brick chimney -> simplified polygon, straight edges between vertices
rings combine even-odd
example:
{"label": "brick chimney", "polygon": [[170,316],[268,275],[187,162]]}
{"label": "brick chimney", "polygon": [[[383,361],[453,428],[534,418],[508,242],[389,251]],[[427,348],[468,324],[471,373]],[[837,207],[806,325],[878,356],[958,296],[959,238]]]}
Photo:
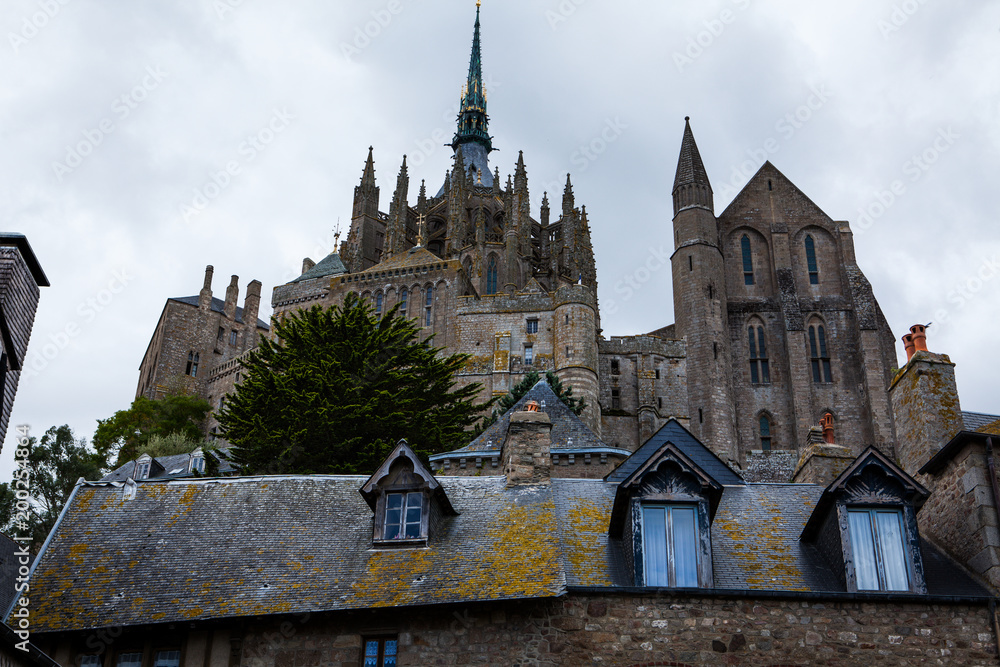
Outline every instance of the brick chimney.
{"label": "brick chimney", "polygon": [[953,364],[947,355],[927,351],[925,325],[914,325],[908,334],[902,337],[908,356],[907,364],[894,376],[889,390],[895,421],[897,440],[897,453],[900,465],[908,474],[913,475],[945,444],[963,428],[963,423]]}
{"label": "brick chimney", "polygon": [[211,305],[212,295],[212,285],[214,268],[211,264],[206,267],[203,287],[199,295],[199,308],[203,310],[209,310]]}
{"label": "brick chimney", "polygon": [[835,444],[834,420],[833,415],[827,412],[820,421],[820,426],[810,428],[807,438],[808,446],[802,454],[792,478],[793,483],[810,483],[828,487],[853,461],[855,457],[849,448]]}
{"label": "brick chimney", "polygon": [[529,407],[524,411],[516,412],[511,415],[507,437],[502,447],[501,461],[508,487],[527,485],[549,484],[551,475],[551,433],[552,425],[547,413],[537,411],[537,404],[534,411]]}
{"label": "brick chimney", "polygon": [[[259,311],[262,283],[257,280],[253,280],[248,285],[243,308],[243,321],[245,329],[249,338],[253,338],[256,331],[257,322]],[[247,348],[251,345],[248,343]]]}
{"label": "brick chimney", "polygon": [[227,288],[224,309],[224,313],[227,319],[233,320],[235,316],[236,306],[239,294],[238,280],[240,280],[236,274],[231,277],[231,283]]}

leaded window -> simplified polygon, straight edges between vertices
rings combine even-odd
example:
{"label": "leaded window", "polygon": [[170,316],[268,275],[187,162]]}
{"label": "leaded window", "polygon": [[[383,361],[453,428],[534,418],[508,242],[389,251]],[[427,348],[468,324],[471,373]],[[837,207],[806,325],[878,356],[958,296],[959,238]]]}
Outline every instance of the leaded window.
{"label": "leaded window", "polygon": [[403,287],[400,293],[399,304],[399,314],[405,317],[407,313],[408,298],[409,294],[407,288]]}
{"label": "leaded window", "polygon": [[766,415],[762,415],[759,419],[760,442],[762,451],[770,451],[772,447],[771,424],[770,420]]}
{"label": "leaded window", "polygon": [[825,329],[822,325],[811,325],[808,332],[809,340],[813,381],[816,383],[828,383],[832,382],[832,378],[830,358],[828,352]]}
{"label": "leaded window", "polygon": [[897,509],[862,509],[850,508],[848,512],[849,531],[854,564],[857,590],[910,591],[907,569],[907,559],[903,536],[902,513]]}
{"label": "leaded window", "polygon": [[666,505],[662,506],[643,506],[642,511],[643,552],[645,585],[665,587],[698,587],[698,531],[697,508],[692,505]]}
{"label": "leaded window", "polygon": [[375,295],[375,313],[376,317],[381,317],[382,313],[384,295],[380,292]]}
{"label": "leaded window", "polygon": [[813,238],[811,235],[807,235],[805,239],[805,248],[807,260],[807,265],[810,285],[819,285],[818,270],[818,266],[816,257],[815,246]]}
{"label": "leaded window", "polygon": [[421,537],[421,522],[423,494],[419,492],[409,492],[405,493],[387,493],[386,498],[386,503],[383,539],[389,540],[400,539],[416,539]]}
{"label": "leaded window", "polygon": [[427,286],[425,293],[425,326],[431,326],[432,322],[433,292],[433,287]]}
{"label": "leaded window", "polygon": [[751,326],[748,329],[750,370],[751,380],[752,384],[770,384],[769,365],[763,326]]}
{"label": "leaded window", "polygon": [[487,272],[486,295],[492,295],[497,293],[497,264],[495,256],[490,256],[488,264]]}
{"label": "leaded window", "polygon": [[741,239],[741,245],[743,269],[745,285],[755,285],[751,245],[749,235],[744,234]]}

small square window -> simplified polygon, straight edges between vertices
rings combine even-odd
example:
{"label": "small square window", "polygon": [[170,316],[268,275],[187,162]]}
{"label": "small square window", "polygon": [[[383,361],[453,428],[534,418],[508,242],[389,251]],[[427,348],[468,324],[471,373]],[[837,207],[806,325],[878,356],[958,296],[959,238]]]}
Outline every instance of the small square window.
{"label": "small square window", "polygon": [[396,635],[389,637],[364,638],[364,651],[362,667],[396,667],[397,663],[397,657],[398,643]]}
{"label": "small square window", "polygon": [[526,322],[526,334],[536,334],[538,331],[538,319],[527,319]]}
{"label": "small square window", "polygon": [[422,503],[422,492],[408,492],[406,493],[387,493],[386,498],[386,503],[383,539],[389,540],[406,539],[418,539],[421,535]]}

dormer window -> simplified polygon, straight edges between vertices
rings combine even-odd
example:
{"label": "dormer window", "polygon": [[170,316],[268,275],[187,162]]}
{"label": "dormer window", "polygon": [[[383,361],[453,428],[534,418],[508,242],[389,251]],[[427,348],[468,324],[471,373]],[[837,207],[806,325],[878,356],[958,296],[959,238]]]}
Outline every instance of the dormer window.
{"label": "dormer window", "polygon": [[645,586],[678,587],[698,587],[698,543],[697,505],[644,505],[642,511],[644,574]]}
{"label": "dormer window", "polygon": [[190,471],[193,472],[204,473],[205,467],[205,460],[203,452],[199,449],[192,453],[192,456],[190,464]]}
{"label": "dormer window", "polygon": [[438,523],[442,517],[456,514],[442,487],[405,441],[401,440],[380,467],[359,491],[374,512],[372,537],[374,547],[400,547],[425,545],[430,537],[429,526]]}
{"label": "dormer window", "polygon": [[148,479],[152,460],[148,459],[137,461],[135,472],[135,479],[138,480]]}
{"label": "dormer window", "polygon": [[860,456],[823,492],[803,530],[801,540],[822,545],[831,567],[839,576],[848,592],[867,591],[893,591],[926,594],[926,587],[916,519],[916,512],[929,493],[910,476],[876,449],[870,448]]}

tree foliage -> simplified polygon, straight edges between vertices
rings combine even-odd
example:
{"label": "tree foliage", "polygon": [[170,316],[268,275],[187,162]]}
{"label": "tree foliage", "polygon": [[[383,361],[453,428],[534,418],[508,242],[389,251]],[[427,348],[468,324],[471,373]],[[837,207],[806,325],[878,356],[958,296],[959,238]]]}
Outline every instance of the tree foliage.
{"label": "tree foliage", "polygon": [[27,465],[15,469],[13,482],[0,484],[0,525],[5,534],[32,537],[32,550],[37,551],[53,526],[78,479],[97,480],[104,475],[104,458],[90,448],[84,438],[76,439],[69,426],[51,427],[39,440],[32,437],[17,446],[16,459],[23,459],[23,450],[27,450]]}
{"label": "tree foliage", "polygon": [[275,325],[275,338],[262,340],[260,347],[243,361],[244,379],[218,416],[224,437],[234,446],[233,457],[244,472],[338,473],[372,473],[399,439],[405,438],[419,455],[424,456],[462,446],[469,437],[468,429],[488,406],[474,404],[481,385],[474,384],[456,389],[453,377],[469,357],[465,355],[441,356],[428,340],[419,340],[420,329],[413,320],[399,316],[395,307],[380,319],[355,295],[348,295],[343,305],[325,309],[317,307],[292,314]]}
{"label": "tree foliage", "polygon": [[152,437],[164,438],[176,433],[191,441],[197,442],[203,439],[204,419],[212,408],[206,400],[186,395],[169,395],[164,398],[155,400],[142,397],[135,399],[129,409],[117,411],[110,419],[100,420],[92,441],[98,453],[104,456],[107,461],[115,460],[113,468],[139,456],[150,443]]}

